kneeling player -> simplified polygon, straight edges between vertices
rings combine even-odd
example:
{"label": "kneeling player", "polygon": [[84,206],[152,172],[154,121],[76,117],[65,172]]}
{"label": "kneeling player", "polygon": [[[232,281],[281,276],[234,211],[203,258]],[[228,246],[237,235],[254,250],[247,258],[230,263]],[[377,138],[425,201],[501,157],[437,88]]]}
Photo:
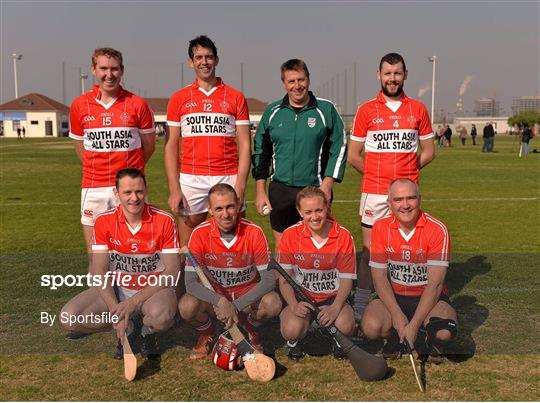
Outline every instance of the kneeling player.
{"label": "kneeling player", "polygon": [[384,338],[388,340],[382,352],[385,358],[396,357],[400,342],[407,340],[412,348],[416,340],[419,330],[426,331],[426,343],[430,349],[430,361],[436,363],[442,362],[442,347],[450,342],[456,336],[456,311],[451,307],[444,281],[449,262],[449,235],[447,229],[443,223],[420,210],[420,196],[418,186],[410,179],[397,179],[389,187],[388,202],[392,215],[376,222],[372,232],[370,265],[375,288],[379,298],[369,304],[362,319],[362,328],[366,337],[371,339]]}
{"label": "kneeling player", "polygon": [[[104,284],[84,291],[73,298],[62,309],[61,315],[68,316],[72,315],[85,317],[106,312],[117,316],[118,320],[107,323],[87,321],[82,323],[62,324],[70,332],[90,333],[107,330],[114,327],[121,341],[125,331],[134,336],[140,332],[142,339],[142,352],[146,357],[158,354],[155,333],[167,331],[172,325],[176,311],[175,282],[178,276],[179,264],[179,246],[175,223],[171,215],[145,203],[147,192],[146,181],[142,172],[134,168],[127,168],[117,172],[114,193],[120,205],[99,215],[94,226],[94,238],[92,248],[92,257],[91,274],[100,277]],[[122,355],[120,343],[115,356],[120,359]],[[114,274],[116,286],[111,284],[110,272]],[[127,331],[130,320],[133,324]]]}
{"label": "kneeling player", "polygon": [[200,283],[192,263],[187,259],[185,271],[186,294],[180,299],[179,306],[180,315],[199,331],[199,337],[196,345],[192,350],[190,358],[197,359],[206,357],[210,352],[216,328],[214,316],[228,328],[244,314],[248,315],[247,319],[240,324],[248,330],[250,342],[260,351],[260,344],[255,326],[264,321],[277,316],[281,308],[281,302],[277,293],[272,291],[275,285],[275,277],[267,268],[269,261],[269,248],[262,229],[244,218],[239,217],[240,202],[233,187],[227,184],[216,184],[209,191],[209,211],[213,217],[207,220],[194,229],[188,244],[190,250],[200,265],[204,265],[212,276],[211,282],[217,284],[216,291],[209,290]]}
{"label": "kneeling player", "polygon": [[[329,326],[333,324],[346,335],[352,335],[355,326],[353,309],[346,302],[351,290],[353,281],[356,277],[356,263],[354,241],[350,233],[329,216],[327,199],[324,193],[317,187],[307,187],[298,193],[296,200],[296,207],[303,220],[285,230],[278,247],[279,262],[304,289],[315,304],[321,308],[317,319],[321,326]],[[288,341],[290,359],[299,359],[304,355],[297,341],[305,337],[312,321],[312,308],[308,303],[298,301],[291,286],[283,278],[279,279],[280,292],[288,305],[280,315],[282,336]],[[334,349],[334,355],[339,358],[339,352]]]}

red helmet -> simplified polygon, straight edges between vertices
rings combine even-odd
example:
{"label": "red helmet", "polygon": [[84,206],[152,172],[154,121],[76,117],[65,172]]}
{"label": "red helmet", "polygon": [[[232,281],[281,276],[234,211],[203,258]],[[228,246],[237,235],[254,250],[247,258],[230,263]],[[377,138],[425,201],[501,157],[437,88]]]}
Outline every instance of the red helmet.
{"label": "red helmet", "polygon": [[228,330],[219,336],[213,348],[211,357],[214,364],[223,369],[229,371],[240,369],[242,366],[242,359],[237,349],[236,345],[230,337]]}

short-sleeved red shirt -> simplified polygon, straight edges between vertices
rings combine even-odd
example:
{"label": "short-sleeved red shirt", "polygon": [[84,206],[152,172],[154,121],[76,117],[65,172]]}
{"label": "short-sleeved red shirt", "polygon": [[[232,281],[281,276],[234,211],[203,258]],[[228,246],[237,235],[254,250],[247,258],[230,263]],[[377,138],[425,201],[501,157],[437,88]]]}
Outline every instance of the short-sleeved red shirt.
{"label": "short-sleeved red shirt", "polygon": [[[215,291],[230,299],[237,299],[253,288],[260,280],[259,271],[266,270],[269,262],[269,248],[264,233],[260,227],[243,218],[239,218],[236,228],[236,235],[229,241],[224,239],[214,218],[210,218],[195,228],[192,233],[188,245],[189,249],[199,264],[205,266],[210,272],[213,278],[221,287]],[[186,272],[196,270],[188,258],[185,268]]]}
{"label": "short-sleeved red shirt", "polygon": [[[403,296],[421,296],[427,284],[427,266],[440,266],[445,268],[449,266],[450,237],[446,226],[440,221],[426,213],[421,212],[414,230],[406,235],[400,228],[399,223],[394,215],[381,219],[374,224],[371,234],[370,261],[369,265],[373,269],[388,269],[390,282],[395,294]],[[442,289],[444,294],[448,293],[446,286]]]}
{"label": "short-sleeved red shirt", "polygon": [[340,285],[340,278],[356,279],[356,261],[354,241],[352,235],[343,227],[333,220],[327,239],[320,244],[314,240],[308,227],[303,221],[288,228],[284,231],[278,247],[278,260],[285,270],[289,271],[296,282],[301,285],[314,302],[322,302],[336,295]]}
{"label": "short-sleeved red shirt", "polygon": [[80,96],[74,100],[70,109],[70,138],[83,141],[84,148],[82,159],[83,171],[82,188],[108,187],[114,185],[117,171],[124,168],[133,167],[144,171],[145,161],[140,136],[155,132],[154,116],[152,111],[143,99],[121,88],[117,98],[108,104],[101,103],[99,86],[95,85],[90,91]]}
{"label": "short-sleeved red shirt", "polygon": [[226,85],[218,78],[216,85],[209,91],[200,88],[197,79],[193,84],[178,91],[171,96],[167,109],[167,125],[181,128],[181,145],[180,172],[185,174],[211,176],[230,175],[238,174],[238,155],[236,139],[237,131],[237,126],[250,124],[247,103],[242,93]]}
{"label": "short-sleeved red shirt", "polygon": [[350,140],[364,143],[365,156],[364,161],[364,171],[361,191],[365,193],[378,194],[387,194],[389,183],[398,178],[408,178],[417,183],[419,174],[417,159],[417,152],[419,140],[425,140],[433,137],[429,115],[424,105],[420,102],[407,96],[403,93],[400,100],[401,104],[395,112],[389,107],[381,90],[376,98],[365,103],[358,108],[354,120]]}
{"label": "short-sleeved red shirt", "polygon": [[119,272],[123,275],[130,274],[132,281],[126,288],[136,290],[145,288],[140,284],[144,282],[136,277],[143,276],[159,275],[165,269],[162,258],[162,254],[171,253],[179,253],[180,249],[174,218],[170,214],[151,205],[145,205],[142,221],[137,228],[131,228],[127,222],[120,205],[101,214],[97,217],[94,227],[94,242],[91,249],[95,252],[108,251],[110,256],[109,271]]}

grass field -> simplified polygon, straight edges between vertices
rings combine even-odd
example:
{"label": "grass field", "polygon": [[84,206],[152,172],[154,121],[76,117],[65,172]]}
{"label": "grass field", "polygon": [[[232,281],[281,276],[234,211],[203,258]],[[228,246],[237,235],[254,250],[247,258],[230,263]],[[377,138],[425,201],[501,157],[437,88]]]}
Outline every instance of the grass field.
{"label": "grass field", "polygon": [[[159,368],[142,367],[141,378],[130,384],[123,380],[121,363],[111,358],[115,341],[112,333],[102,333],[77,341],[66,341],[58,324],[52,327],[40,324],[40,311],[57,314],[64,303],[82,288],[64,288],[53,291],[40,286],[40,275],[86,273],[84,243],[79,221],[80,166],[69,139],[0,140],[0,237],[1,269],[5,275],[0,283],[1,346],[0,387],[2,400],[393,400],[540,400],[540,368],[540,280],[540,154],[531,154],[519,159],[517,146],[511,137],[499,136],[495,142],[495,154],[481,154],[479,145],[438,149],[436,160],[421,173],[423,208],[446,223],[452,236],[452,261],[448,276],[451,298],[459,314],[459,334],[451,359],[440,366],[426,366],[427,392],[423,395],[418,392],[409,364],[404,359],[391,363],[392,370],[388,379],[370,384],[358,380],[349,364],[329,357],[308,357],[297,364],[288,360],[275,326],[267,327],[269,335],[264,344],[271,351],[277,349],[278,377],[268,384],[255,384],[242,373],[224,373],[208,361],[191,363],[186,354],[195,341],[194,333],[184,325],[168,332],[164,341],[167,348]],[[334,214],[340,223],[351,230],[359,250],[361,238],[357,217],[360,176],[348,168],[344,182],[335,187]],[[147,170],[151,202],[165,209],[167,194],[161,140]],[[248,184],[248,217],[263,226],[267,234],[271,234],[267,219],[253,213],[254,183]],[[537,136],[530,148],[540,147]]]}

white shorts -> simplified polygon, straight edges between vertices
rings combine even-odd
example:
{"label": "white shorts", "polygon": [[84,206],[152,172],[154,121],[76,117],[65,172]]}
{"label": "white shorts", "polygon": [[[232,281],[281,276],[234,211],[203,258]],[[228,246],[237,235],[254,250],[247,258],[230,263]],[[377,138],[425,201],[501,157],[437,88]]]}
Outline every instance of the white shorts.
{"label": "white shorts", "polygon": [[389,207],[387,203],[388,197],[387,195],[376,194],[362,193],[361,198],[360,205],[359,214],[361,218],[361,224],[368,227],[372,227],[374,223],[380,219],[390,215]]}
{"label": "white shorts", "polygon": [[109,187],[87,188],[81,189],[81,224],[93,227],[96,217],[100,214],[112,208],[116,207],[119,203],[115,197],[113,192],[114,186]]}
{"label": "white shorts", "polygon": [[[208,193],[211,187],[219,183],[225,183],[234,187],[236,181],[237,175],[223,176],[203,176],[180,173],[179,180],[180,185],[183,196],[183,209],[180,210],[181,215],[194,215],[208,212]],[[244,201],[241,211],[246,209]]]}

